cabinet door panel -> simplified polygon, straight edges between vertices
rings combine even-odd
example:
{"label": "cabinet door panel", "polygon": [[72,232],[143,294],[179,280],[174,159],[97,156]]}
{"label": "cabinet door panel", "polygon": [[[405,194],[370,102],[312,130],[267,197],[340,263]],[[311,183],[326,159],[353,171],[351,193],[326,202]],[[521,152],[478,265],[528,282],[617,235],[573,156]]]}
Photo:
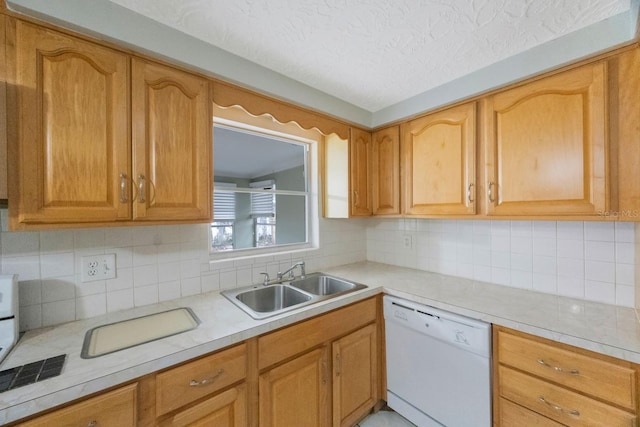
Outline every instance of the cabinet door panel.
{"label": "cabinet door panel", "polygon": [[327,426],[329,422],[329,391],[327,366],[328,358],[328,349],[324,347],[308,353],[282,365],[272,369],[260,375],[259,382],[259,405],[261,426],[270,427]]}
{"label": "cabinet door panel", "polygon": [[133,177],[136,181],[137,197],[134,203],[134,219],[157,220],[183,219],[188,220],[209,220],[211,216],[211,123],[208,101],[208,84],[205,79],[138,59],[132,59],[132,110],[134,161]]}
{"label": "cabinet door panel", "polygon": [[475,181],[475,146],[476,142],[475,119],[475,102],[427,116],[408,123],[405,127],[402,153],[404,170],[405,213],[423,215],[454,214],[474,214],[475,209],[473,185]]}
{"label": "cabinet door panel", "polygon": [[370,216],[372,212],[370,195],[371,195],[370,185],[371,179],[370,175],[371,155],[371,134],[361,130],[352,128],[349,153],[349,161],[350,179],[351,195],[350,212],[351,216]]}
{"label": "cabinet door panel", "polygon": [[18,21],[16,25],[16,62],[18,139],[12,142],[12,163],[19,167],[12,200],[19,199],[19,221],[48,223],[106,221],[130,218],[130,205],[127,200],[121,201],[120,174],[124,174],[127,186],[129,171],[128,100],[127,94],[128,60],[125,55],[82,41]]}
{"label": "cabinet door panel", "polygon": [[245,427],[247,424],[246,401],[246,386],[242,385],[230,389],[215,395],[196,405],[178,413],[160,424],[163,427],[204,427],[208,426],[223,427]]}
{"label": "cabinet door panel", "polygon": [[373,134],[372,191],[373,215],[387,215],[400,214],[400,149],[399,126],[393,127],[379,131]]}
{"label": "cabinet door panel", "polygon": [[370,411],[378,399],[377,384],[377,341],[376,326],[372,324],[345,337],[333,343],[332,347],[333,355],[333,426],[350,426]]}
{"label": "cabinet door panel", "polygon": [[570,214],[595,214],[606,207],[605,166],[605,94],[606,72],[604,63],[600,62],[554,76],[489,97],[486,104],[487,135],[486,140],[488,191],[488,213],[498,215],[516,215],[539,214],[555,215]]}

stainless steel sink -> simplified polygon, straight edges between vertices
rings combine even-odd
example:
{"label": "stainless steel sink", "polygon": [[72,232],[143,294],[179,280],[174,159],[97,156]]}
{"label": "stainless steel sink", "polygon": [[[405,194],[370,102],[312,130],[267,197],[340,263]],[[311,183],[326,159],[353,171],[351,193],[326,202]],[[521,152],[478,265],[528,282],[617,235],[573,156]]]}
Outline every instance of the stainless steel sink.
{"label": "stainless steel sink", "polygon": [[291,287],[280,284],[251,289],[241,293],[236,296],[237,300],[244,304],[257,313],[266,313],[280,310],[309,301],[312,297]]}
{"label": "stainless steel sink", "polygon": [[319,273],[314,273],[303,278],[292,281],[288,283],[293,287],[315,295],[326,296],[366,288],[366,285],[359,284]]}
{"label": "stainless steel sink", "polygon": [[255,319],[261,319],[269,317],[345,294],[366,288],[366,285],[356,283],[321,273],[313,273],[302,278],[286,279],[281,283],[266,285],[254,285],[242,288],[225,290],[221,293],[234,304]]}

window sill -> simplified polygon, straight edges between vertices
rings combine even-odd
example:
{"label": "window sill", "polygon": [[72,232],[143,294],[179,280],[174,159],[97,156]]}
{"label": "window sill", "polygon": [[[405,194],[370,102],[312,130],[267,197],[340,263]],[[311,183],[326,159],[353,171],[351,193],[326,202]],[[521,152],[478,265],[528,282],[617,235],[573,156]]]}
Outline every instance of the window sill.
{"label": "window sill", "polygon": [[267,261],[271,258],[291,254],[311,253],[317,251],[319,248],[310,244],[299,244],[301,245],[282,246],[271,249],[257,249],[237,250],[231,253],[210,253],[210,257],[209,264],[214,266],[218,263],[233,261],[251,260],[256,259],[258,260],[263,259]]}

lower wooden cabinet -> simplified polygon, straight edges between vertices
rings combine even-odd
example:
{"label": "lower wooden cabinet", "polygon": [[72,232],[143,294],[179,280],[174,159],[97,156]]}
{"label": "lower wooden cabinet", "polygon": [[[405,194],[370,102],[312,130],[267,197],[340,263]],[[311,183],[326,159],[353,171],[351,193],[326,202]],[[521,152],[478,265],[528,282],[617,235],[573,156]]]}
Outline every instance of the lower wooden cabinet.
{"label": "lower wooden cabinet", "polygon": [[25,427],[69,427],[104,426],[133,427],[137,425],[136,419],[137,395],[137,382],[102,394],[57,410],[18,425]]}
{"label": "lower wooden cabinet", "polygon": [[247,423],[246,386],[243,384],[215,395],[194,406],[179,412],[173,416],[159,424],[162,427],[204,427],[208,426],[225,427],[245,427]]}
{"label": "lower wooden cabinet", "polygon": [[494,326],[494,418],[496,426],[514,427],[525,426],[585,426],[630,427],[638,425],[638,367],[634,364],[508,329]]}
{"label": "lower wooden cabinet", "polygon": [[307,353],[284,364],[269,370],[260,375],[259,382],[259,413],[260,425],[265,427],[328,426],[330,418],[330,408],[329,403],[330,393],[328,373],[328,350],[325,346]]}
{"label": "lower wooden cabinet", "polygon": [[379,398],[378,389],[377,348],[377,332],[375,324],[371,324],[332,343],[333,361],[333,426],[351,426],[373,407]]}

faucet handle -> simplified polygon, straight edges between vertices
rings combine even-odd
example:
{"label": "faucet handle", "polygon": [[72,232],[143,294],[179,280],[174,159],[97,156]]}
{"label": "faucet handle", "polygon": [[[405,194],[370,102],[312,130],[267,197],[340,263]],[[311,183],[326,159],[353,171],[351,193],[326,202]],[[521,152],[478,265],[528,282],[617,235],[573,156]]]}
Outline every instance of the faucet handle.
{"label": "faucet handle", "polygon": [[270,280],[269,275],[267,272],[262,272],[259,274],[264,275],[263,285],[265,286],[268,285]]}

